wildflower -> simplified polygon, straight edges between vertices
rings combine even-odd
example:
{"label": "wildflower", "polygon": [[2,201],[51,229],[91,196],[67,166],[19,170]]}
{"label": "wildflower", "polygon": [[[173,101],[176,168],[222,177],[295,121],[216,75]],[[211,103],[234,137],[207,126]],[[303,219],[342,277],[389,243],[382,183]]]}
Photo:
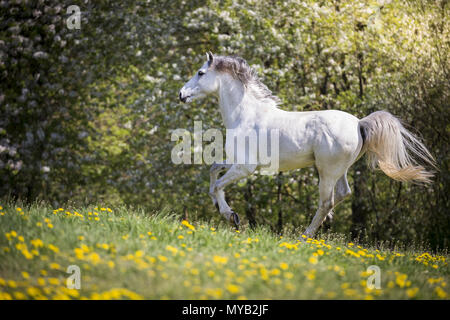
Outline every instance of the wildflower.
{"label": "wildflower", "polygon": [[447,293],[440,287],[436,287],[435,290],[436,295],[440,298],[443,299],[445,299],[447,297]]}
{"label": "wildflower", "polygon": [[310,257],[308,261],[309,261],[309,263],[314,265],[318,263],[318,259],[317,258],[313,256],[314,257]]}
{"label": "wildflower", "polygon": [[49,244],[48,247],[49,249],[56,253],[60,252],[59,251],[59,248],[51,244]]}
{"label": "wildflower", "polygon": [[40,295],[41,293],[41,292],[38,288],[34,287],[31,287],[27,288],[27,294],[30,296],[35,297]]}
{"label": "wildflower", "polygon": [[191,274],[196,276],[197,275],[199,274],[199,270],[195,268],[191,269],[190,272]]}
{"label": "wildflower", "polygon": [[357,293],[357,291],[353,289],[345,289],[344,292],[345,295],[349,297],[352,297],[356,295]]}
{"label": "wildflower", "polygon": [[172,246],[168,245],[167,245],[165,249],[168,251],[169,251],[173,254],[171,255],[176,255],[178,251],[178,249]]}
{"label": "wildflower", "polygon": [[442,277],[438,278],[430,278],[426,281],[430,284],[432,284],[441,282],[443,279]]}
{"label": "wildflower", "polygon": [[26,297],[23,293],[19,292],[14,292],[13,294],[15,298],[15,299],[19,300],[23,300],[27,298]]}
{"label": "wildflower", "polygon": [[308,280],[314,280],[316,276],[316,271],[317,270],[313,269],[309,271],[304,273],[304,274]]}
{"label": "wildflower", "polygon": [[385,257],[384,257],[379,254],[376,255],[376,256],[380,261],[385,260]]}
{"label": "wildflower", "polygon": [[228,284],[226,288],[231,294],[235,294],[239,292],[240,290],[240,288],[236,285],[232,284]]}
{"label": "wildflower", "polygon": [[135,256],[138,258],[143,256],[143,254],[144,254],[142,250],[139,250],[135,252]]}
{"label": "wildflower", "polygon": [[280,263],[280,268],[283,270],[287,270],[288,268],[288,264],[284,262]]}
{"label": "wildflower", "polygon": [[25,258],[29,260],[33,258],[33,255],[26,249],[25,249],[21,251],[22,253],[25,257]]}
{"label": "wildflower", "polygon": [[99,263],[101,259],[100,260],[100,256],[97,253],[93,252],[87,257],[89,261],[90,261],[94,264],[95,264]]}
{"label": "wildflower", "polygon": [[29,277],[30,277],[28,272],[23,271],[22,274],[23,278],[25,279],[29,279]]}
{"label": "wildflower", "polygon": [[228,260],[228,258],[227,257],[223,257],[215,255],[213,258],[214,263],[219,264],[226,264]]}
{"label": "wildflower", "polygon": [[402,288],[405,286],[406,286],[407,282],[407,275],[405,274],[398,273],[397,277],[396,278],[396,284]]}
{"label": "wildflower", "polygon": [[55,269],[56,270],[60,269],[60,265],[56,263],[51,263],[50,265],[50,269]]}
{"label": "wildflower", "polygon": [[183,220],[182,222],[182,226],[183,225],[192,230],[195,231],[195,227],[190,224],[189,223],[187,220]]}
{"label": "wildflower", "polygon": [[406,292],[409,298],[414,298],[419,290],[419,288],[415,287],[416,288],[411,288],[406,290]]}
{"label": "wildflower", "polygon": [[5,293],[0,292],[0,300],[12,300],[12,296],[8,293],[4,292]]}
{"label": "wildflower", "polygon": [[32,245],[36,248],[43,247],[44,244],[42,240],[40,239],[34,239],[30,241]]}
{"label": "wildflower", "polygon": [[270,274],[276,276],[280,274],[281,273],[279,269],[275,268],[271,270]]}
{"label": "wildflower", "polygon": [[223,293],[222,289],[219,288],[215,289],[210,288],[206,289],[206,294],[215,298],[219,299],[221,298]]}
{"label": "wildflower", "polygon": [[288,279],[292,279],[294,275],[294,274],[290,272],[286,272],[284,275],[285,278]]}

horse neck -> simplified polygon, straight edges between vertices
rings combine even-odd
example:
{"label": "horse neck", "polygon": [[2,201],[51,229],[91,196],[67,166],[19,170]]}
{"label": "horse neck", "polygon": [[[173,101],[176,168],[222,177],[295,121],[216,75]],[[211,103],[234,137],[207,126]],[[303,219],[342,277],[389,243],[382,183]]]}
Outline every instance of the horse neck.
{"label": "horse neck", "polygon": [[225,126],[228,129],[233,129],[239,126],[244,119],[248,124],[249,116],[255,114],[255,110],[258,106],[258,102],[244,87],[240,81],[227,77],[221,81],[219,92],[219,103],[220,109]]}

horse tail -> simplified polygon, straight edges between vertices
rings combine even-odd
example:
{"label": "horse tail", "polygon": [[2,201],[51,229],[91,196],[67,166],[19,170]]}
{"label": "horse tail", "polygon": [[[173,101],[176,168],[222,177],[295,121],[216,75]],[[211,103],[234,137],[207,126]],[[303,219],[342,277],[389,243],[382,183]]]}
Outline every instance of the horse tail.
{"label": "horse tail", "polygon": [[377,111],[364,118],[359,121],[361,134],[364,141],[363,149],[367,152],[370,166],[374,169],[378,166],[385,174],[395,180],[402,181],[412,181],[426,184],[431,183],[431,178],[435,175],[431,172],[426,170],[423,166],[418,164],[417,159],[436,168],[435,161],[433,157],[424,145],[419,140],[416,136],[404,128],[400,120],[391,114],[385,111]]}

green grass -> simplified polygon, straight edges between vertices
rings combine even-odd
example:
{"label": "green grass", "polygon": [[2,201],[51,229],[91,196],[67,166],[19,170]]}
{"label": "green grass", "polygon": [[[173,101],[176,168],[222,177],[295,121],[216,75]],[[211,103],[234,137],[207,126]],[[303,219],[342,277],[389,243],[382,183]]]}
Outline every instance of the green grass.
{"label": "green grass", "polygon": [[[298,241],[293,234],[282,238],[263,228],[252,230],[245,228],[239,234],[226,224],[212,226],[200,221],[185,223],[165,210],[157,214],[123,208],[112,208],[111,212],[103,208],[67,208],[57,211],[45,205],[38,204],[18,210],[18,205],[4,205],[0,210],[0,299],[67,299],[117,298],[124,299],[379,299],[448,299],[449,269],[447,265],[448,254],[433,255],[412,249],[395,252],[387,248],[378,250],[347,243],[337,236],[322,240]],[[78,265],[81,271],[81,290],[66,288],[66,279],[71,275],[66,272],[69,265]],[[379,266],[381,273],[381,289],[367,289],[366,282],[369,276],[366,270],[370,265]]]}

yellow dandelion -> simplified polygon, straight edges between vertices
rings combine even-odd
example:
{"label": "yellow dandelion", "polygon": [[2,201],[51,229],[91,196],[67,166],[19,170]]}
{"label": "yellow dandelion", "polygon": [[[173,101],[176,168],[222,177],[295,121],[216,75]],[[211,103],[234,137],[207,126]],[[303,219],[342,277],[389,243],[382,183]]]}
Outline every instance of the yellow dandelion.
{"label": "yellow dandelion", "polygon": [[317,257],[313,256],[311,257],[310,257],[308,261],[309,261],[309,263],[314,265],[318,263],[318,261]]}
{"label": "yellow dandelion", "polygon": [[32,245],[36,248],[43,247],[44,244],[42,240],[40,239],[34,239],[30,241]]}
{"label": "yellow dandelion", "polygon": [[447,293],[440,287],[436,287],[435,290],[436,295],[440,298],[443,299],[445,299],[447,297]]}
{"label": "yellow dandelion", "polygon": [[415,287],[416,288],[411,288],[406,290],[407,296],[410,298],[414,298],[419,290],[419,288]]}
{"label": "yellow dandelion", "polygon": [[49,267],[51,268],[49,269],[59,270],[61,268],[59,264],[55,263],[51,263]]}
{"label": "yellow dandelion", "polygon": [[240,292],[240,290],[239,286],[232,284],[230,284],[226,286],[226,288],[231,294],[235,294],[239,292]]}
{"label": "yellow dandelion", "polygon": [[213,258],[213,262],[217,264],[226,264],[228,260],[228,258],[226,257],[224,257],[216,255]]}

